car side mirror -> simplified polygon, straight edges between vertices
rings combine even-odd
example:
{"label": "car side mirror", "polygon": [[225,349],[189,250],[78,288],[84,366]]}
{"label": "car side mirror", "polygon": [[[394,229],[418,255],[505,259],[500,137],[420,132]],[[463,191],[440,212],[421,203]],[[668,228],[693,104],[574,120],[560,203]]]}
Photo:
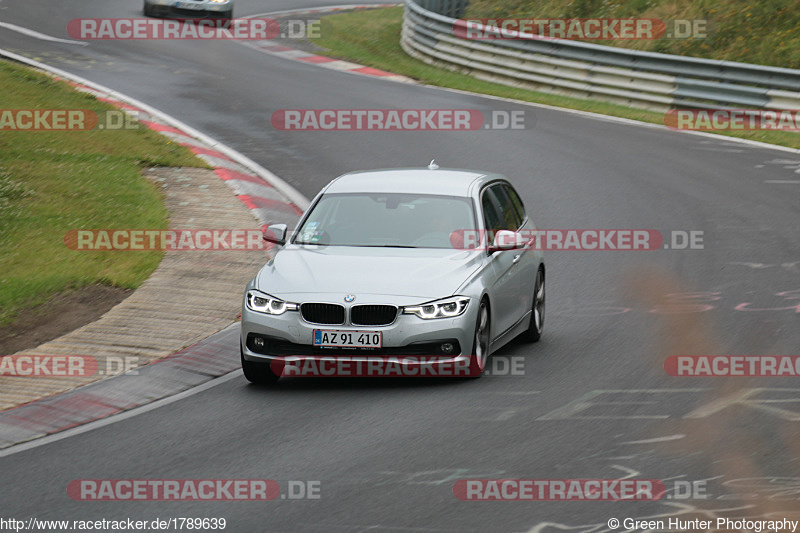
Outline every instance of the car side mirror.
{"label": "car side mirror", "polygon": [[489,248],[489,253],[491,254],[498,251],[521,249],[525,247],[528,241],[519,233],[508,230],[498,230],[495,235],[493,244]]}
{"label": "car side mirror", "polygon": [[287,224],[271,224],[264,230],[263,239],[265,241],[273,243],[280,245],[284,245],[286,241]]}

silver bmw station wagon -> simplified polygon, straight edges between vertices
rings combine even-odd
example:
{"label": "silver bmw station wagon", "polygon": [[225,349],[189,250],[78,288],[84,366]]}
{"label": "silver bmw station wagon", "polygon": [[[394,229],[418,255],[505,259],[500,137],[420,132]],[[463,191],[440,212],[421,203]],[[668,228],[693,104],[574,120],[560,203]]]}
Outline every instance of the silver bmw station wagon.
{"label": "silver bmw station wagon", "polygon": [[515,188],[501,175],[475,171],[438,168],[433,162],[428,168],[387,169],[348,173],[333,180],[316,196],[292,233],[282,224],[271,225],[264,237],[278,246],[275,254],[246,287],[242,311],[240,350],[244,376],[253,383],[273,383],[285,373],[286,363],[307,357],[349,363],[389,358],[413,376],[415,371],[443,367],[468,369],[463,375],[481,376],[491,353],[519,335],[534,343],[542,336],[545,310],[545,267],[542,254],[523,237],[536,231]]}

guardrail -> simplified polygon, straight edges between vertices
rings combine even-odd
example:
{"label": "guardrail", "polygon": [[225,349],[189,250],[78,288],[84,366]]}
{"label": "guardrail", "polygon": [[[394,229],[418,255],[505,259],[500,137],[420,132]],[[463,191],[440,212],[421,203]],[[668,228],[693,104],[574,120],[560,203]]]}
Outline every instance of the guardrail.
{"label": "guardrail", "polygon": [[[482,41],[459,38],[454,31],[454,25],[464,12],[468,0],[406,0],[401,41],[401,45],[408,54],[425,62],[474,76],[479,79],[546,92],[587,98],[594,97],[627,105],[663,111],[672,108],[733,108],[800,109],[800,70],[639,51],[569,40],[550,38]],[[492,31],[484,26],[481,31]]]}

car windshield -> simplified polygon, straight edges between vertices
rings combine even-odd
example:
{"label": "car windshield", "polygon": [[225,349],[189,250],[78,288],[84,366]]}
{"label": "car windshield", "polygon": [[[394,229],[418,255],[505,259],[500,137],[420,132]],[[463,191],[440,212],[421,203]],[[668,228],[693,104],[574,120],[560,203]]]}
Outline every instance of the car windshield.
{"label": "car windshield", "polygon": [[343,246],[423,248],[452,248],[450,234],[455,231],[473,228],[475,224],[472,203],[469,198],[438,195],[419,195],[392,193],[348,194],[325,194],[316,205],[297,232],[294,243],[300,244]]}

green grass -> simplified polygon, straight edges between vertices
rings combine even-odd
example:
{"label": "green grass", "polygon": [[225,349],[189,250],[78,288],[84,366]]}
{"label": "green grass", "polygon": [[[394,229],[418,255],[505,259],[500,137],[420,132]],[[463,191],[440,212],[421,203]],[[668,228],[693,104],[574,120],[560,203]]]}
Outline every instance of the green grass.
{"label": "green grass", "polygon": [[[161,193],[141,175],[142,168],[152,166],[206,166],[185,148],[141,126],[138,130],[117,131],[101,130],[79,131],[0,131],[0,325],[7,325],[24,309],[29,309],[45,301],[54,294],[98,283],[127,288],[138,287],[160,263],[163,252],[96,252],[69,250],[64,243],[64,236],[70,229],[93,228],[167,228],[168,216]],[[91,109],[98,113],[115,108],[36,71],[0,60],[0,83],[3,109]]]}
{"label": "green grass", "polygon": [[737,0],[576,0],[569,2],[562,0],[471,0],[463,18],[592,18],[596,17],[623,18],[631,17],[660,19],[666,22],[676,20],[707,20],[707,36],[703,38],[600,41],[596,43],[664,53],[752,63],[790,68],[800,68],[800,0],[760,0],[753,2]]}
{"label": "green grass", "polygon": [[[471,77],[428,65],[407,55],[399,45],[403,10],[402,6],[380,9],[359,11],[326,16],[322,18],[321,37],[313,42],[326,50],[323,54],[356,62],[410,77],[422,83],[473,92],[620,117],[664,125],[664,114],[611,103],[555,95],[478,80]],[[718,132],[718,134],[764,142],[796,148],[800,148],[800,135],[793,132],[755,131]]]}

